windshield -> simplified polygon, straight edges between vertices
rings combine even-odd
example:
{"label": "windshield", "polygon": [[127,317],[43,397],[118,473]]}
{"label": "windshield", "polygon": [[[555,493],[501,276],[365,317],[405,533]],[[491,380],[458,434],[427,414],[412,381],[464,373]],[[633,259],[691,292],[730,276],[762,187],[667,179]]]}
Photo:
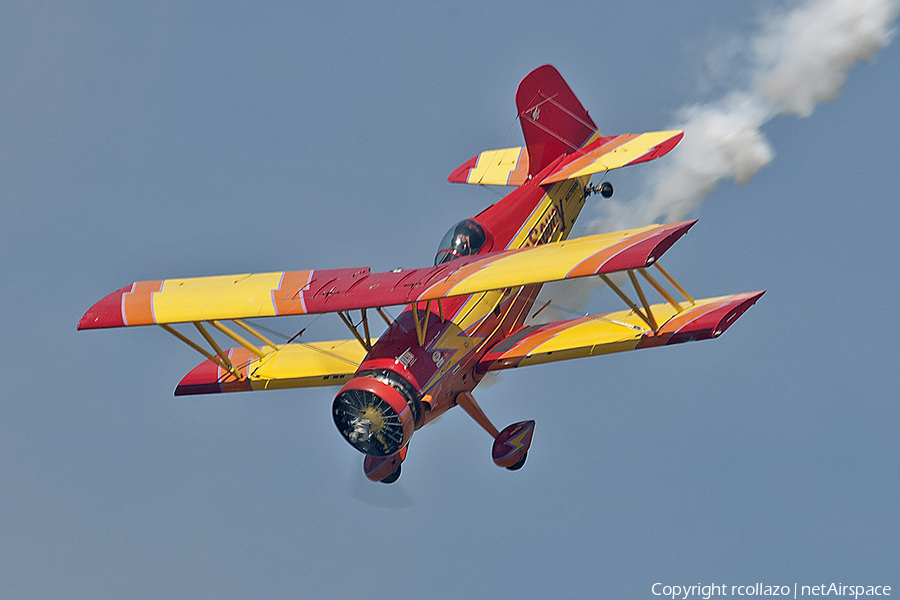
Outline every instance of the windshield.
{"label": "windshield", "polygon": [[453,226],[444,236],[439,246],[435,259],[435,266],[461,257],[476,254],[484,244],[486,239],[483,228],[473,220],[464,220]]}

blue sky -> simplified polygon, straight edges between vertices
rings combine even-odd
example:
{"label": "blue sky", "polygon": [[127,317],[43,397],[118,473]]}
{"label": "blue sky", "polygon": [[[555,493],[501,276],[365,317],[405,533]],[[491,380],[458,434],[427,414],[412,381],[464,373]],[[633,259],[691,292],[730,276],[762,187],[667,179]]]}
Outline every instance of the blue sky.
{"label": "blue sky", "polygon": [[[381,5],[294,3],[161,3],[151,6],[75,2],[9,3],[0,8],[0,180],[4,334],[0,357],[9,372],[0,400],[0,596],[11,598],[482,597],[652,597],[652,584],[809,585],[834,582],[899,587],[900,439],[894,299],[899,296],[896,225],[900,220],[900,53],[896,40],[850,71],[841,95],[804,118],[777,115],[759,126],[775,156],[743,187],[726,178],[688,215],[701,220],[667,255],[663,264],[697,297],[768,289],[763,299],[718,341],[513,370],[475,392],[497,425],[533,418],[538,423],[527,466],[513,474],[490,463],[490,439],[459,410],[416,434],[399,483],[389,487],[365,481],[360,456],[337,433],[329,415],[335,388],[175,399],[171,391],[200,357],[157,328],[76,333],[79,316],[98,298],[134,280],[290,269],[371,266],[374,270],[428,265],[446,228],[498,199],[490,190],[448,184],[447,174],[478,151],[520,143],[513,96],[519,80],[539,64],[555,64],[605,133],[651,131],[677,124],[682,107],[711,104],[747,80],[735,58],[782,4],[697,1],[675,3],[385,3]],[[663,165],[638,166],[610,176],[621,204],[640,197]],[[347,336],[335,317],[266,324],[323,341]],[[604,213],[597,196],[582,215],[579,234]],[[594,293],[589,310],[600,310],[607,299]]]}

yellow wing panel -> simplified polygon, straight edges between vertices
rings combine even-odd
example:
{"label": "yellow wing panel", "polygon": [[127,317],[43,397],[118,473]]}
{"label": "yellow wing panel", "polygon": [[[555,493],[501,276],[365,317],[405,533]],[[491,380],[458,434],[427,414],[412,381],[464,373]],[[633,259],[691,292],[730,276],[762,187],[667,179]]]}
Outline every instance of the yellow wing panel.
{"label": "yellow wing panel", "polygon": [[305,344],[292,344],[283,346],[270,357],[259,359],[259,366],[250,370],[252,389],[275,389],[332,385],[341,383],[352,375],[366,356],[366,352],[356,340],[344,340],[342,341],[320,342]]}
{"label": "yellow wing panel", "polygon": [[151,302],[155,323],[171,323],[231,319],[238,315],[242,318],[276,316],[271,290],[278,288],[283,273],[277,273],[249,274],[182,279],[174,279],[164,280],[161,289],[153,294]]}
{"label": "yellow wing panel", "polygon": [[[511,338],[509,343],[501,343],[489,353],[484,362],[490,365],[490,370],[496,370],[632,350],[637,347],[641,339],[650,329],[633,311],[625,310],[601,316],[587,317],[523,330],[524,335],[517,339]],[[670,317],[675,311],[667,305],[654,305],[653,312],[668,307],[667,313]]]}
{"label": "yellow wing panel", "polygon": [[[334,341],[281,345],[261,358],[243,348],[228,350],[228,357],[244,376],[240,379],[208,360],[200,364],[185,377],[176,389],[176,395],[188,395],[240,391],[246,391],[339,385],[347,381],[355,372],[367,352],[354,340]],[[262,347],[263,351],[272,349]]]}
{"label": "yellow wing panel", "polygon": [[656,225],[632,230],[591,236],[547,244],[516,251],[507,252],[463,266],[418,296],[420,300],[431,300],[443,297],[464,295],[484,291],[515,287],[621,270],[645,267],[650,256],[659,248],[666,249],[672,243],[692,226],[693,221],[661,226]]}

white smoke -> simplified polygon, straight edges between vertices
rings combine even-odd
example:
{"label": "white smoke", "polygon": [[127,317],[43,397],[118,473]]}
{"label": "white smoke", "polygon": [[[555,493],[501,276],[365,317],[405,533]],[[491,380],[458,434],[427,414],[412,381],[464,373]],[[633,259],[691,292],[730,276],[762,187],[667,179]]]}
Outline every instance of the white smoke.
{"label": "white smoke", "polygon": [[634,201],[606,200],[601,205],[601,216],[589,225],[592,231],[601,232],[681,219],[701,204],[724,178],[743,185],[774,158],[774,153],[761,128],[776,116],[788,114],[809,118],[818,104],[837,99],[845,82],[848,71],[859,62],[873,58],[879,49],[889,44],[894,34],[893,23],[900,9],[900,0],[807,0],[789,9],[770,12],[764,16],[760,30],[750,38],[731,40],[733,55],[746,65],[744,81],[717,100],[684,107],[677,114],[678,122],[672,128],[683,129],[686,135],[678,147],[661,161],[647,191]]}

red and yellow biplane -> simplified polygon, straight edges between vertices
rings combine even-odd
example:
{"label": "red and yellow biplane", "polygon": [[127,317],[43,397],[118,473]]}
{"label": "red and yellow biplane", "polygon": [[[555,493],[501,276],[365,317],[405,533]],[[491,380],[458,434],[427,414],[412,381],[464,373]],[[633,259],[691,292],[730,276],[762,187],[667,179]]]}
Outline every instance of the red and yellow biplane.
{"label": "red and yellow biplane", "polygon": [[[398,479],[412,433],[458,404],[493,437],[493,461],[513,471],[524,464],[533,435],[534,421],[516,423],[499,431],[486,416],[471,394],[486,373],[522,366],[718,337],[765,292],[758,292],[695,300],[659,264],[660,257],[694,224],[694,220],[571,239],[567,237],[590,194],[612,195],[610,184],[590,185],[592,175],[662,157],[681,141],[682,131],[603,136],[556,69],[546,64],[530,73],[519,85],[515,98],[526,146],[482,152],[451,173],[450,182],[517,187],[513,192],[480,213],[453,226],[440,243],[433,266],[373,274],[369,268],[292,271],[136,282],[113,292],[92,306],[78,323],[79,330],[156,324],[202,354],[207,359],[187,374],[174,391],[179,395],[341,385],[331,409],[337,429],[353,447],[365,454],[364,471],[368,479],[389,483]],[[628,307],[621,311],[539,325],[529,325],[542,283],[592,276],[607,284]],[[352,340],[275,343],[246,319],[335,312],[350,330]],[[375,341],[370,334],[369,315],[375,313],[385,320],[388,329]],[[225,350],[211,330],[231,339],[238,347]],[[405,307],[393,322],[383,310],[391,305]],[[630,286],[613,283],[612,273],[624,273]],[[651,304],[647,294],[652,288],[662,301]],[[191,323],[202,340],[184,334]]]}

